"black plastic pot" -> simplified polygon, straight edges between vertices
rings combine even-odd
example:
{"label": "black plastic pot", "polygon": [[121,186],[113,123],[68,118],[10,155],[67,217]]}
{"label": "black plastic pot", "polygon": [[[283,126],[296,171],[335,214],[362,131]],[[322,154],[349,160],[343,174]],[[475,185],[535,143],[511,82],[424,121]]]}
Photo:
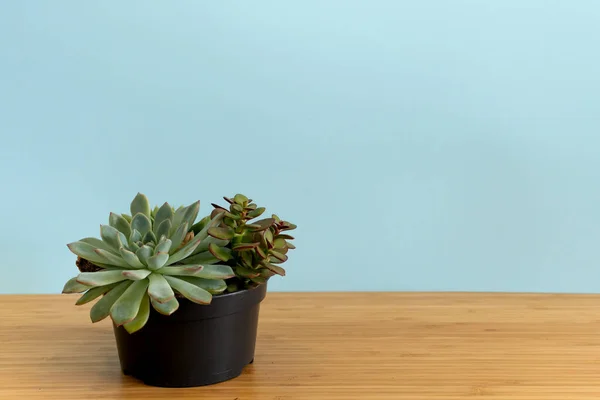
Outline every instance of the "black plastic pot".
{"label": "black plastic pot", "polygon": [[246,365],[253,362],[254,356],[260,305],[266,294],[266,283],[255,288],[234,293],[214,296],[210,305],[199,305],[185,299],[178,299],[181,307],[170,316],[161,315],[152,308],[148,323],[140,330],[130,335],[123,327],[113,326],[122,370],[124,374],[140,379],[147,385],[165,387],[189,387],[213,384],[237,377]]}

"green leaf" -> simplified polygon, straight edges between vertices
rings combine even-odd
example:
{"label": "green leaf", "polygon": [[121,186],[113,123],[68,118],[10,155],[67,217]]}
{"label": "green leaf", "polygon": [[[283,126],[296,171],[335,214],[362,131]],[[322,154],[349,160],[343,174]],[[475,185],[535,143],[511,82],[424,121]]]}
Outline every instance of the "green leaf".
{"label": "green leaf", "polygon": [[124,218],[125,218],[125,220],[129,223],[131,223],[132,217],[128,214],[123,213],[123,214],[120,215]]}
{"label": "green leaf", "polygon": [[124,246],[123,245],[128,243],[122,243],[121,237],[122,233],[115,228],[111,226],[107,225],[101,225],[101,229],[100,231],[102,240],[114,250],[112,251],[118,252],[119,248]]}
{"label": "green leaf", "polygon": [[264,238],[269,249],[272,249],[274,245],[274,241],[273,232],[269,229],[264,232]]}
{"label": "green leaf", "polygon": [[124,248],[120,248],[120,253],[123,259],[130,267],[137,268],[144,268],[144,264],[140,261],[136,254]]}
{"label": "green leaf", "polygon": [[136,254],[139,259],[144,265],[148,265],[148,260],[153,254],[153,250],[150,246],[146,245],[144,245],[140,247],[138,251],[136,251]]}
{"label": "green leaf", "polygon": [[257,246],[255,250],[256,250],[256,254],[262,259],[266,259],[267,257],[267,253],[260,247],[262,246]]}
{"label": "green leaf", "polygon": [[226,290],[227,286],[224,280],[220,279],[205,279],[196,277],[191,277],[187,276],[178,278],[194,285],[204,289],[212,294],[218,294],[222,293]]}
{"label": "green leaf", "polygon": [[240,252],[248,251],[256,248],[261,244],[257,242],[255,243],[241,243],[234,246],[232,248],[233,251]]}
{"label": "green leaf", "polygon": [[212,295],[207,291],[195,285],[178,278],[171,276],[165,276],[165,279],[168,281],[172,288],[176,290],[182,295],[191,301],[198,304],[210,304],[212,299]]}
{"label": "green leaf", "polygon": [[169,301],[174,297],[174,293],[171,287],[164,277],[160,274],[156,273],[149,274],[149,285],[148,292],[151,298],[156,301],[160,303],[165,303]]}
{"label": "green leaf", "polygon": [[202,230],[195,235],[195,239],[196,238],[203,240],[208,237],[208,231],[210,228],[218,226],[223,219],[224,215],[223,212],[219,213],[215,216],[204,226]]}
{"label": "green leaf", "polygon": [[296,249],[296,246],[291,243],[287,241],[286,240],[286,245],[288,249],[292,249],[290,250]]}
{"label": "green leaf", "polygon": [[272,264],[268,262],[265,262],[261,264],[263,265],[271,271],[279,275],[284,276],[285,276],[286,272],[285,271],[282,267]]}
{"label": "green leaf", "polygon": [[204,265],[203,269],[195,273],[193,276],[206,279],[225,279],[234,278],[235,274],[230,266],[224,265]]}
{"label": "green leaf", "polygon": [[77,281],[77,277],[76,277],[69,279],[64,286],[62,292],[64,294],[80,293],[90,289],[90,286],[80,283]]}
{"label": "green leaf", "polygon": [[78,275],[76,279],[78,283],[92,287],[102,286],[110,284],[121,281],[128,278],[122,274],[126,271],[122,270],[104,270],[106,271],[88,272],[83,272]]}
{"label": "green leaf", "polygon": [[220,247],[224,247],[225,246],[230,242],[226,240],[217,239],[209,236],[201,241],[198,247],[194,250],[193,254],[198,254],[202,252],[208,251],[210,244],[214,244]]}
{"label": "green leaf", "polygon": [[114,303],[125,291],[128,288],[132,285],[133,281],[127,280],[121,282],[114,288],[108,292],[97,302],[93,306],[90,311],[90,318],[93,323],[99,322],[108,316],[110,312],[110,310]]}
{"label": "green leaf", "polygon": [[188,226],[186,222],[178,227],[174,233],[171,237],[172,245],[171,244],[170,254],[172,254],[176,252],[181,244],[184,238],[188,231]]}
{"label": "green leaf", "polygon": [[122,216],[111,212],[109,218],[109,225],[115,228],[125,235],[127,237],[129,237],[131,233],[131,227],[128,221]]}
{"label": "green leaf", "polygon": [[156,272],[160,274],[166,275],[185,276],[194,276],[205,267],[201,265],[189,265],[187,266],[170,266],[164,267],[157,271]]}
{"label": "green leaf", "polygon": [[286,255],[274,250],[271,250],[270,255],[270,256],[274,257],[280,261],[283,262],[287,261],[288,257]]}
{"label": "green leaf", "polygon": [[142,240],[145,243],[155,243],[157,242],[157,238],[156,237],[152,231],[148,231],[144,236]]}
{"label": "green leaf", "polygon": [[157,252],[156,255],[149,257],[147,261],[148,267],[150,270],[155,271],[159,269],[164,266],[169,259],[169,254],[165,252]]}
{"label": "green leaf", "polygon": [[150,221],[149,217],[142,213],[138,213],[134,215],[131,224],[131,228],[136,230],[140,232],[143,237],[147,233],[151,231],[152,225],[151,221]]}
{"label": "green leaf", "polygon": [[154,219],[155,219],[157,213],[159,209],[156,205],[152,210],[151,213],[151,218]]}
{"label": "green leaf", "polygon": [[230,204],[230,209],[231,213],[242,213],[244,209],[242,208],[244,207],[238,204],[232,204],[231,206]]}
{"label": "green leaf", "polygon": [[274,241],[274,248],[277,249],[285,249],[287,244],[287,242],[282,238],[275,238]]}
{"label": "green leaf", "polygon": [[216,258],[208,251],[204,251],[206,252],[199,253],[191,256],[182,260],[181,259],[181,263],[188,265],[197,264],[202,264],[200,265],[209,264],[214,264],[220,260]]}
{"label": "green leaf", "polygon": [[135,253],[139,250],[140,246],[139,247],[137,243],[130,243],[129,248],[131,252]]}
{"label": "green leaf", "polygon": [[201,239],[199,236],[196,236],[191,240],[179,250],[169,257],[167,265],[171,265],[184,259],[191,255],[200,243]]}
{"label": "green leaf", "polygon": [[187,223],[189,227],[193,226],[199,212],[200,206],[200,201],[196,201],[184,209],[185,210],[182,217],[182,222],[183,222]]}
{"label": "green leaf", "polygon": [[254,278],[260,276],[259,272],[246,268],[242,266],[236,266],[235,271],[237,275],[246,278]]}
{"label": "green leaf", "polygon": [[257,284],[263,284],[267,282],[267,278],[260,276],[252,278],[251,277],[252,282],[256,283]]}
{"label": "green leaf", "polygon": [[276,239],[280,238],[290,240],[294,240],[294,237],[290,235],[286,234],[280,234],[278,235],[277,235]]}
{"label": "green leaf", "polygon": [[147,279],[134,281],[116,301],[115,301],[110,310],[110,315],[115,325],[120,326],[133,320],[137,315],[143,298],[146,293],[149,283]]}
{"label": "green leaf", "polygon": [[108,251],[100,249],[95,249],[95,253],[105,259],[104,264],[110,265],[112,267],[129,268],[129,266],[124,259],[120,256]]}
{"label": "green leaf", "polygon": [[282,221],[279,227],[281,231],[289,230],[293,230],[297,228],[297,226],[296,225],[286,221]]}
{"label": "green leaf", "polygon": [[210,216],[207,216],[203,218],[198,222],[192,226],[190,230],[191,230],[196,234],[202,230],[211,219]]}
{"label": "green leaf", "polygon": [[149,318],[150,308],[150,303],[149,298],[147,293],[144,293],[137,314],[133,320],[123,325],[126,331],[131,334],[141,329],[147,322]]}
{"label": "green leaf", "polygon": [[164,239],[164,236],[162,241],[155,247],[155,254],[159,253],[160,252],[169,254],[168,253],[172,245],[172,241],[169,239]]}
{"label": "green leaf", "polygon": [[159,233],[160,229],[160,225],[166,221],[169,221],[169,231],[165,234],[167,237],[170,236],[170,230],[171,224],[173,217],[173,211],[171,206],[166,202],[159,208],[156,214],[154,221],[154,232],[158,238],[162,235]]}
{"label": "green leaf", "polygon": [[151,297],[150,299],[153,307],[155,310],[161,314],[166,315],[170,315],[175,312],[178,308],[179,307],[179,303],[175,297],[174,297],[170,300],[164,303],[161,303],[155,300]]}
{"label": "green leaf", "polygon": [[233,199],[235,203],[242,206],[246,205],[248,202],[248,198],[242,194],[236,194]]}
{"label": "green leaf", "polygon": [[209,244],[209,251],[213,256],[221,261],[225,262],[228,261],[233,257],[230,249],[223,247],[221,247],[213,243]]}
{"label": "green leaf", "polygon": [[264,231],[271,227],[275,222],[276,221],[272,218],[268,218],[256,221],[251,224],[247,225],[248,226],[252,225],[251,226],[250,230],[255,231]]}
{"label": "green leaf", "polygon": [[86,238],[80,239],[80,243],[81,242],[87,243],[91,245],[95,248],[97,248],[112,252],[116,254],[116,253],[115,249],[111,247],[111,246],[99,239],[92,237],[88,237]]}
{"label": "green leaf", "polygon": [[252,211],[257,209],[257,205],[255,203],[251,203],[247,205],[243,208],[247,211]]}
{"label": "green leaf", "polygon": [[115,282],[115,283],[103,286],[96,287],[92,288],[87,291],[77,300],[76,305],[82,305],[87,303],[106,293],[121,283],[122,282]]}
{"label": "green leaf", "polygon": [[234,230],[232,228],[228,227],[212,227],[207,230],[208,235],[209,235],[215,238],[223,240],[229,240],[233,238],[235,234]]}
{"label": "green leaf", "polygon": [[264,207],[260,207],[251,211],[247,214],[250,219],[258,217],[264,213],[266,209]]}
{"label": "green leaf", "polygon": [[147,276],[151,274],[151,271],[146,269],[142,269],[138,270],[133,270],[123,271],[123,275],[129,279],[134,281],[141,280],[145,279]]}
{"label": "green leaf", "polygon": [[[138,193],[131,203],[130,208],[131,214],[135,220],[135,215],[139,213],[145,216],[149,219],[151,215],[151,210],[149,202],[146,196],[140,193]],[[145,233],[146,231],[140,230],[140,232]],[[133,219],[132,222],[133,225]]]}
{"label": "green leaf", "polygon": [[142,240],[142,234],[138,231],[135,229],[133,229],[131,234],[129,240],[130,243],[134,243],[138,242]]}
{"label": "green leaf", "polygon": [[239,262],[241,262],[241,265],[246,267],[249,268],[253,268],[253,252],[247,251],[238,254],[239,258]]}
{"label": "green leaf", "polygon": [[156,230],[156,237],[159,238],[164,237],[162,236],[168,237],[170,236],[171,226],[171,221],[167,219],[160,224]]}

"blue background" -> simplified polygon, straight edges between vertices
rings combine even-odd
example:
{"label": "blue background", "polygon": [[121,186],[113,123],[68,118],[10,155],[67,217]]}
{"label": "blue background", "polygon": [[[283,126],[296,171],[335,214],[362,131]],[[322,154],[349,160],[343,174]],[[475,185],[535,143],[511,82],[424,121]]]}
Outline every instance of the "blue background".
{"label": "blue background", "polygon": [[137,191],[145,192],[153,203],[186,204],[200,198],[204,214],[223,196],[242,192],[297,225],[297,249],[287,264],[288,277],[271,279],[271,290],[428,290],[596,292],[599,286],[600,268],[600,2],[535,0],[462,1],[212,1],[0,1],[0,222],[0,293],[57,293],[77,269],[65,243],[98,233],[110,211],[124,212]]}

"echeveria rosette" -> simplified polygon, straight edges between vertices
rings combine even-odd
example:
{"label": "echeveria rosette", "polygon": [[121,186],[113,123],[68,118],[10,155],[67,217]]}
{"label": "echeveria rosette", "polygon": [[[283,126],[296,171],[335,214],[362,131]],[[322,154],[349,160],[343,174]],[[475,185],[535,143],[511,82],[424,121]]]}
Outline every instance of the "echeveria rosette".
{"label": "echeveria rosette", "polygon": [[98,322],[109,316],[117,326],[123,326],[130,334],[140,329],[147,323],[151,306],[161,314],[170,315],[178,309],[179,305],[176,294],[199,304],[210,304],[213,294],[223,293],[227,287],[225,280],[234,276],[232,268],[226,265],[214,265],[220,260],[212,255],[223,253],[227,241],[208,236],[208,230],[220,224],[225,215],[216,215],[212,218],[206,218],[194,225],[200,206],[199,202],[175,209],[167,203],[152,210],[145,195],[138,193],[130,205],[131,215],[110,213],[109,225],[101,225],[100,238],[84,238],[67,246],[73,253],[99,267],[99,272],[83,272],[68,281],[64,286],[63,293],[84,293],[75,304],[81,305],[101,297],[90,309],[91,322]]}
{"label": "echeveria rosette", "polygon": [[288,260],[287,252],[295,247],[291,242],[294,238],[285,232],[295,229],[296,225],[282,220],[274,214],[269,218],[253,221],[267,210],[263,207],[259,207],[244,195],[236,194],[233,198],[223,197],[229,204],[228,208],[213,204],[214,209],[211,215],[212,219],[222,217],[217,226],[208,228],[207,232],[210,237],[223,241],[220,246],[216,246],[211,253],[224,264],[231,266],[237,277],[228,281],[228,291],[231,292],[265,283],[275,274],[285,276],[285,269],[280,265]]}

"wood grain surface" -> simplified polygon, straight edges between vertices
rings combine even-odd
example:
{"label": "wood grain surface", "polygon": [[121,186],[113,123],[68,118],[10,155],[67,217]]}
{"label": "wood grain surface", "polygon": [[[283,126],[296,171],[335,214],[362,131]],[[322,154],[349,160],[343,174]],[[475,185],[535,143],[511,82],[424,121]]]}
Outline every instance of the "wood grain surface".
{"label": "wood grain surface", "polygon": [[151,388],[121,374],[109,319],[93,325],[88,320],[88,306],[74,307],[75,297],[66,295],[0,295],[0,399],[87,399],[169,399],[284,400],[293,399],[328,400],[374,399],[381,400],[419,400],[484,398],[526,400],[567,400],[600,399],[600,296],[592,295],[373,293],[268,293],[261,310],[255,363],[236,379],[211,386],[181,389]]}

